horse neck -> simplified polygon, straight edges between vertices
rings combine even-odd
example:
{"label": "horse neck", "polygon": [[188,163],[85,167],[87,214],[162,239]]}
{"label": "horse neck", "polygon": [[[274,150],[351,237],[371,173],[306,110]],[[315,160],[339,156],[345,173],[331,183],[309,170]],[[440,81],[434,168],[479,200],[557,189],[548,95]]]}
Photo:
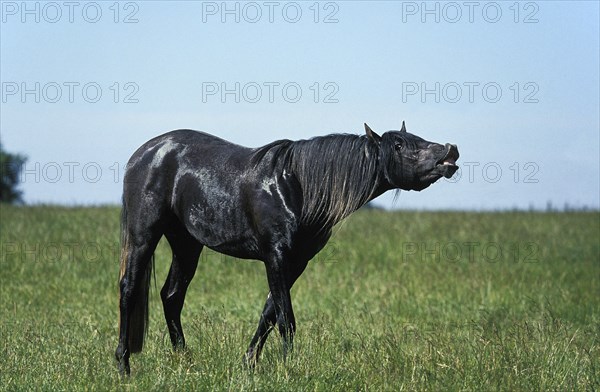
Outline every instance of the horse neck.
{"label": "horse neck", "polygon": [[[386,184],[381,181],[382,174],[377,150],[371,146],[366,138],[353,135],[331,135],[324,137],[300,142],[292,147],[294,151],[292,167],[303,189],[304,202],[303,217],[307,223],[322,219],[327,222],[335,224],[386,190]],[[332,150],[341,152],[336,156],[331,154]],[[321,178],[321,182],[315,180]]]}

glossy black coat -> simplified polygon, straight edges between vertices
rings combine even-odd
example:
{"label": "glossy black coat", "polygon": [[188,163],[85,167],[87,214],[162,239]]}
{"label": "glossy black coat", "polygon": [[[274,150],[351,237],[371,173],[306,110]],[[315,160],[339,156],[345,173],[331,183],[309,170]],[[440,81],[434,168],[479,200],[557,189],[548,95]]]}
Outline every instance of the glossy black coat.
{"label": "glossy black coat", "polygon": [[185,343],[180,317],[187,288],[194,275],[203,246],[234,257],[264,261],[270,290],[258,326],[245,357],[250,366],[254,365],[272,327],[276,325],[283,339],[284,355],[291,349],[296,325],[289,291],[308,263],[325,245],[335,224],[370,200],[391,189],[422,190],[443,176],[449,177],[457,170],[458,149],[453,145],[432,143],[406,132],[404,125],[400,131],[390,131],[378,136],[365,123],[366,135],[333,135],[298,141],[281,140],[259,148],[246,148],[205,133],[189,130],[172,131],[148,141],[133,154],[127,166],[124,182],[121,234],[122,250],[121,254],[119,343],[115,354],[121,373],[130,374],[129,354],[141,351],[148,322],[148,295],[153,253],[160,238],[164,235],[172,248],[173,258],[168,277],[161,291],[165,317],[173,348],[183,347]]}

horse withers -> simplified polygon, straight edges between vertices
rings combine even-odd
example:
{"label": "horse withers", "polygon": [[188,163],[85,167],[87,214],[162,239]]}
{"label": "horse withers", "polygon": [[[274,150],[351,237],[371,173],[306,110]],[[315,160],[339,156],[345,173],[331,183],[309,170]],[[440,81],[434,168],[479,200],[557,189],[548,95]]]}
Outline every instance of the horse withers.
{"label": "horse withers", "polygon": [[161,237],[165,235],[172,250],[172,262],[167,279],[160,292],[171,343],[175,349],[185,346],[180,317],[187,288],[194,275],[201,251],[205,247],[237,258],[261,260],[265,265],[270,290],[257,328],[244,358],[251,367],[255,364],[270,331],[276,326],[282,338],[284,355],[291,349],[296,325],[289,291],[308,263],[324,246],[330,237],[333,226],[366,203],[388,190],[396,189],[421,191],[442,177],[450,178],[457,171],[458,148],[454,145],[433,143],[407,132],[403,121],[401,130],[378,135],[365,124],[366,135],[335,134],[297,141],[279,140],[258,148],[246,148],[205,133],[189,130],[176,130],[151,139],[139,148],[129,160],[125,173],[121,222],[121,249],[119,342],[115,354],[121,373],[130,374],[129,355],[141,351],[148,324],[148,296],[154,251]]}

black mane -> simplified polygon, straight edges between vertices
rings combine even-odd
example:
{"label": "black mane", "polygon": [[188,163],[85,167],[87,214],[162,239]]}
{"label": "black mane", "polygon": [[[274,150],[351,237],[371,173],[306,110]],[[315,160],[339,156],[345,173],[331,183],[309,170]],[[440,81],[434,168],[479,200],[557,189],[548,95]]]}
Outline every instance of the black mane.
{"label": "black mane", "polygon": [[292,142],[288,147],[290,154],[290,169],[296,176],[302,187],[303,201],[303,207],[301,220],[305,224],[319,223],[327,225],[333,225],[343,219],[368,201],[374,192],[378,177],[378,150],[376,145],[365,136],[346,134],[334,134],[310,139]]}

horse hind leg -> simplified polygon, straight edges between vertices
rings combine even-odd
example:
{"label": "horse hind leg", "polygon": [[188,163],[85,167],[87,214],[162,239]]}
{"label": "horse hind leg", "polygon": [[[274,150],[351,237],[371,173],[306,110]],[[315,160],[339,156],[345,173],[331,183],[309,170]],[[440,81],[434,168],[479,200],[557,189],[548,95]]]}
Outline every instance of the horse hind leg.
{"label": "horse hind leg", "polygon": [[254,367],[256,364],[267,338],[276,322],[276,314],[274,302],[270,292],[269,292],[259,321],[257,329],[246,352],[244,359],[245,364],[249,367]]}
{"label": "horse hind leg", "polygon": [[197,267],[198,261],[203,245],[198,242],[182,226],[173,231],[164,233],[172,249],[172,262],[167,279],[161,290],[161,297],[163,304],[165,318],[167,325],[171,342],[175,350],[185,347],[185,340],[181,324],[181,314],[187,289],[194,276]]}
{"label": "horse hind leg", "polygon": [[142,234],[132,233],[123,244],[122,267],[120,283],[120,295],[119,342],[115,354],[121,374],[130,374],[129,359],[131,353],[140,352],[143,346],[144,336],[147,330],[148,312],[148,295],[152,265],[151,260],[155,249],[162,234],[157,230],[150,230]]}

